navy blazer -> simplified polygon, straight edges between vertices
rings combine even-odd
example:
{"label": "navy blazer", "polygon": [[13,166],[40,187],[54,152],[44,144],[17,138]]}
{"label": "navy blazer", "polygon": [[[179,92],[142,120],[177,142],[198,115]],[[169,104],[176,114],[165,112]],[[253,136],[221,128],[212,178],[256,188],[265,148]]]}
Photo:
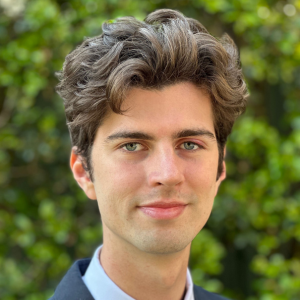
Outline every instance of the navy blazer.
{"label": "navy blazer", "polygon": [[[57,287],[53,296],[48,300],[94,300],[88,289],[82,279],[82,277],[85,273],[91,260],[92,259],[83,259],[75,262],[65,275],[62,280]],[[229,300],[225,298],[213,293],[207,291],[198,286],[194,285],[194,296],[195,300]]]}

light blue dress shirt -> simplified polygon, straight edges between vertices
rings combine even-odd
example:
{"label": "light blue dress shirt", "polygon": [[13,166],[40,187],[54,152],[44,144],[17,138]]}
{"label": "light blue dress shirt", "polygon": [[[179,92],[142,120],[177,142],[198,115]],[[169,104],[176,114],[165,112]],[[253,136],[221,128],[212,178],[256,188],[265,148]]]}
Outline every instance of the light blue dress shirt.
{"label": "light blue dress shirt", "polygon": [[[102,246],[102,244],[95,252],[91,261],[85,274],[82,278],[84,282],[91,294],[95,300],[136,300],[124,292],[111,280],[105,272],[100,263],[99,257]],[[184,300],[194,300],[193,289],[193,284],[192,280],[191,275],[188,269],[187,270],[186,293]]]}

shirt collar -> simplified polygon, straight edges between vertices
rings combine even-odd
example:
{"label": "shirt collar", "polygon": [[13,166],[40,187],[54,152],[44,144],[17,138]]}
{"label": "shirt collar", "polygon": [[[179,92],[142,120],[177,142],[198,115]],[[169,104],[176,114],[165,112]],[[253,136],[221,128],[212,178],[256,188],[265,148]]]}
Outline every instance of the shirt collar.
{"label": "shirt collar", "polygon": [[[99,257],[102,245],[97,248],[89,265],[87,270],[82,278],[85,284],[94,298],[96,300],[103,300],[101,299],[112,300],[116,299],[123,300],[135,300],[119,288],[108,276],[105,272],[100,263]],[[184,300],[194,300],[193,289],[193,284],[191,275],[189,270],[187,269],[186,294]]]}

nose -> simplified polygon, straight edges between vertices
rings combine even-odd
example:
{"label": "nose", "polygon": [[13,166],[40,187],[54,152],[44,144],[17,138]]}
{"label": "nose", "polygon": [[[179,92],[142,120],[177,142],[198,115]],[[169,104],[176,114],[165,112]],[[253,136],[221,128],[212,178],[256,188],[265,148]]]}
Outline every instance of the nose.
{"label": "nose", "polygon": [[174,149],[170,147],[169,148],[165,148],[159,149],[154,153],[152,158],[149,162],[149,166],[148,179],[149,185],[153,187],[162,185],[168,187],[173,187],[180,184],[184,181],[183,167],[179,157],[176,154]]}

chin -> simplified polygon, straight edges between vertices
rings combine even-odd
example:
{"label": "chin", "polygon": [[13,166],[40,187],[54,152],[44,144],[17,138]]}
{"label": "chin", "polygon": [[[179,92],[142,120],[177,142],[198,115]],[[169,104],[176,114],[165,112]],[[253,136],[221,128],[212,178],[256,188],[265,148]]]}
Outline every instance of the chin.
{"label": "chin", "polygon": [[141,239],[135,243],[137,248],[141,251],[157,255],[164,255],[176,253],[182,251],[188,247],[191,243],[196,234],[191,236],[184,235],[178,234],[177,235],[167,232],[165,232],[162,236],[158,236],[152,235],[148,233],[147,236]]}

